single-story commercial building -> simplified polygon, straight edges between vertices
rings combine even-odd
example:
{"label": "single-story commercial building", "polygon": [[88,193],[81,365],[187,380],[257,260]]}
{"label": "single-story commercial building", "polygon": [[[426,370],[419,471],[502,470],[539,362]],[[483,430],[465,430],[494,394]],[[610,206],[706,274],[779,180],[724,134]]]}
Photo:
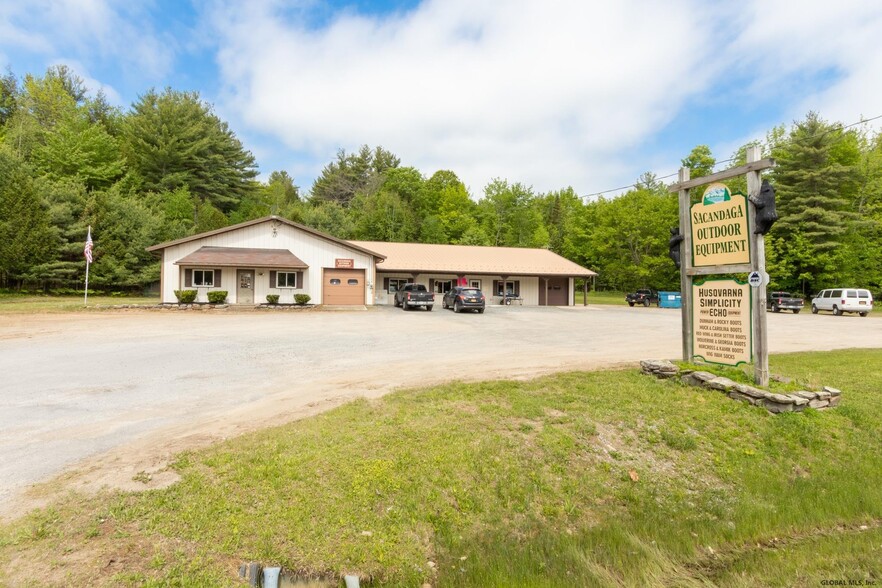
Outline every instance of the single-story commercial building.
{"label": "single-story commercial building", "polygon": [[354,245],[377,252],[385,258],[377,267],[375,304],[392,304],[395,292],[403,283],[412,282],[424,284],[429,290],[441,295],[456,285],[467,285],[481,289],[490,302],[500,303],[506,297],[514,298],[526,305],[568,306],[575,303],[574,278],[593,278],[597,274],[546,249],[527,248],[351,241]]}
{"label": "single-story commercial building", "polygon": [[482,289],[490,302],[512,297],[526,305],[574,305],[574,278],[592,278],[596,273],[544,249],[346,241],[277,216],[269,216],[228,227],[159,244],[147,248],[161,256],[160,294],[162,303],[176,303],[175,290],[193,289],[197,291],[197,302],[207,302],[208,292],[226,290],[228,304],[265,304],[267,295],[277,294],[281,303],[292,303],[296,294],[308,294],[312,302],[328,305],[358,305],[391,304],[397,287],[408,282],[422,283],[439,295],[458,284],[468,284]]}

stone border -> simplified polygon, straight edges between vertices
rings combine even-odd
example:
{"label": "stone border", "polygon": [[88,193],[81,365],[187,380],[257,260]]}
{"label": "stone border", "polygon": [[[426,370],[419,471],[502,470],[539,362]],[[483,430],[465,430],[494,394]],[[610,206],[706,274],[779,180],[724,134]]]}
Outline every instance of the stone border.
{"label": "stone border", "polygon": [[821,391],[801,391],[785,394],[774,393],[745,384],[737,383],[727,378],[718,376],[710,372],[682,369],[668,360],[642,360],[640,364],[642,373],[664,379],[678,377],[683,384],[720,391],[732,399],[746,402],[751,405],[763,407],[771,413],[800,412],[808,408],[822,410],[837,406],[841,399],[841,391],[825,385]]}

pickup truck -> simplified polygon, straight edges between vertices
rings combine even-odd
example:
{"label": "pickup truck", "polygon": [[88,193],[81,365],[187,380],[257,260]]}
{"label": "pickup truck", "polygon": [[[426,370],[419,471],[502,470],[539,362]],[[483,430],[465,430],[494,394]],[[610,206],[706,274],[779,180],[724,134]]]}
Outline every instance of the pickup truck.
{"label": "pickup truck", "polygon": [[658,292],[650,289],[640,289],[635,292],[626,294],[625,299],[629,306],[633,307],[636,304],[642,305],[648,307],[653,303],[659,304]]}
{"label": "pickup truck", "polygon": [[412,308],[425,308],[431,312],[434,304],[434,293],[428,291],[424,285],[420,284],[408,283],[395,292],[394,306],[403,308],[404,310],[408,310]]}
{"label": "pickup truck", "polygon": [[794,296],[790,292],[776,291],[768,293],[766,305],[766,309],[777,313],[783,309],[793,311],[794,314],[798,314],[802,309],[804,305],[804,299]]}

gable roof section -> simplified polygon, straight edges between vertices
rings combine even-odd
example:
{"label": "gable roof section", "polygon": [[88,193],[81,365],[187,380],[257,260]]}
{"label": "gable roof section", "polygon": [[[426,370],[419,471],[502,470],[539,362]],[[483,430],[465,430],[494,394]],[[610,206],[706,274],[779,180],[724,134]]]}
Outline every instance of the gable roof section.
{"label": "gable roof section", "polygon": [[174,262],[176,265],[187,266],[220,267],[237,267],[241,266],[254,267],[262,267],[286,269],[306,269],[310,267],[287,249],[266,249],[204,246],[196,251]]}
{"label": "gable roof section", "polygon": [[367,241],[351,241],[354,245],[380,252],[387,259],[377,266],[377,271],[456,273],[461,272],[507,276],[525,275],[583,277],[590,277],[598,274],[546,249],[403,243],[391,243]]}
{"label": "gable roof section", "polygon": [[146,248],[147,251],[154,252],[176,245],[232,231],[266,222],[275,221],[285,224],[320,238],[380,259],[384,259],[384,255],[357,245],[353,242],[337,238],[312,228],[278,216],[272,215],[226,227],[154,245]]}

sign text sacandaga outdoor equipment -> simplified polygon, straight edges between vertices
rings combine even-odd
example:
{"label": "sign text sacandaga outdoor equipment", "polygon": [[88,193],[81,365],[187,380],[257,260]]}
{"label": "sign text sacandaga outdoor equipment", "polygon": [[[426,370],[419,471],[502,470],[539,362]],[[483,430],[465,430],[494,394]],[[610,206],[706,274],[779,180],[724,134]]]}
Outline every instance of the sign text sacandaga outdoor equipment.
{"label": "sign text sacandaga outdoor equipment", "polygon": [[725,184],[713,183],[705,191],[702,201],[693,205],[690,212],[692,239],[693,267],[717,266],[750,263],[747,198],[741,194],[731,194]]}

